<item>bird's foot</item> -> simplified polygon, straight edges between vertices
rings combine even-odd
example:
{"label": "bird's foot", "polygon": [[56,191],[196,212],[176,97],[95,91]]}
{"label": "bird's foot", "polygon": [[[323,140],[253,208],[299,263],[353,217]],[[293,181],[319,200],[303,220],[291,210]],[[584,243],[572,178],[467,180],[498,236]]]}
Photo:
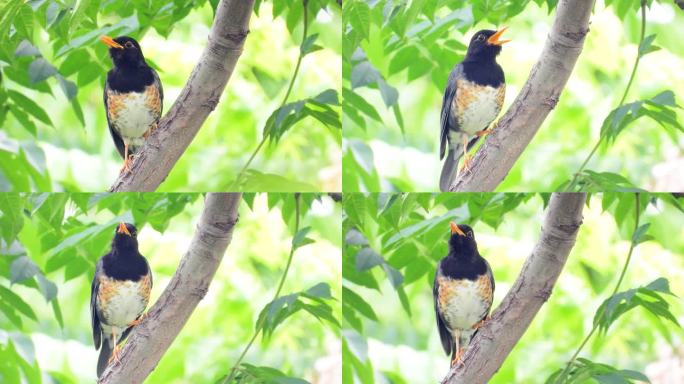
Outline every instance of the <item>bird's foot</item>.
{"label": "bird's foot", "polygon": [[144,313],[141,315],[136,319],[130,322],[127,326],[130,327],[136,326],[140,324],[147,315],[148,314]]}
{"label": "bird's foot", "polygon": [[118,345],[116,345],[112,352],[112,357],[111,355],[108,361],[108,365],[112,364],[112,362],[120,363],[120,353],[121,347]]}
{"label": "bird's foot", "polygon": [[461,348],[456,351],[454,358],[451,362],[451,366],[463,366],[465,365],[462,358],[464,353],[464,348]]}
{"label": "bird's foot", "polygon": [[491,316],[489,315],[487,315],[484,319],[477,323],[472,326],[473,327],[471,328],[476,330],[482,327],[485,323],[491,319]]}
{"label": "bird's foot", "polygon": [[492,129],[487,129],[479,131],[478,131],[474,134],[479,137],[481,137],[485,136],[489,134],[493,131],[493,127]]}
{"label": "bird's foot", "polygon": [[471,170],[470,165],[472,157],[471,155],[467,154],[464,157],[463,164],[459,170],[459,174],[465,172],[463,171],[468,172]]}
{"label": "bird's foot", "polygon": [[131,153],[124,161],[124,163],[120,171],[120,174],[126,174],[130,172],[131,172],[130,162],[131,164],[133,157],[133,156]]}

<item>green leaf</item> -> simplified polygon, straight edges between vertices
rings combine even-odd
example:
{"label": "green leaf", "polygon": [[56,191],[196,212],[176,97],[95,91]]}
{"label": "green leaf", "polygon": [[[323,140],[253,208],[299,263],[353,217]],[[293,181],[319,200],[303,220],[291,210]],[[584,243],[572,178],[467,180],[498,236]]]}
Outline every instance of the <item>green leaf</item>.
{"label": "green leaf", "polygon": [[347,88],[343,88],[343,94],[344,102],[343,111],[346,111],[352,108],[356,109],[360,111],[369,117],[379,122],[383,121],[382,120],[379,114],[373,105],[369,103],[363,98],[351,90]]}
{"label": "green leaf", "polygon": [[365,271],[379,265],[383,265],[385,262],[383,258],[376,252],[369,247],[365,247],[358,251],[355,258],[356,262],[356,271]]}
{"label": "green leaf", "polygon": [[317,187],[308,183],[289,179],[279,175],[259,172],[255,170],[250,169],[245,172],[245,176],[243,179],[242,190],[247,191],[263,192],[267,191],[288,192],[316,192],[320,190]]}
{"label": "green leaf", "polygon": [[37,318],[34,312],[28,304],[16,294],[4,286],[0,285],[0,298],[8,303],[16,310],[32,320],[37,321]]}
{"label": "green leaf", "polygon": [[37,103],[26,96],[16,91],[12,90],[8,90],[7,93],[14,102],[26,112],[34,117],[38,120],[48,125],[54,126],[54,125],[48,115]]}
{"label": "green leaf", "polygon": [[322,48],[322,47],[314,44],[317,38],[318,38],[318,33],[307,36],[306,38],[302,43],[300,47],[300,51],[302,55],[303,56],[304,56],[315,51],[323,49]]}
{"label": "green leaf", "polygon": [[11,244],[21,230],[24,224],[24,217],[22,213],[23,207],[23,201],[18,194],[10,193],[0,193],[0,211],[2,214],[0,217],[0,230],[2,237],[7,244]]}
{"label": "green leaf", "polygon": [[649,53],[659,50],[660,48],[656,46],[653,46],[652,44],[656,37],[656,34],[651,34],[653,35],[646,36],[639,46],[638,53],[639,57],[641,57]]}
{"label": "green leaf", "polygon": [[12,284],[23,281],[32,277],[40,272],[39,268],[35,264],[29,257],[24,255],[17,258],[12,262],[10,269],[10,281]]}
{"label": "green leaf", "polygon": [[292,246],[295,251],[298,247],[299,248],[308,244],[314,243],[314,240],[311,239],[306,237],[311,228],[312,227],[304,227],[297,232],[293,238],[292,242]]}
{"label": "green leaf", "polygon": [[352,1],[347,13],[343,13],[347,21],[356,32],[360,34],[361,37],[367,40],[369,35],[370,27],[370,6],[364,1]]}
{"label": "green leaf", "polygon": [[350,289],[343,286],[342,291],[342,301],[345,307],[350,307],[354,310],[358,312],[367,318],[371,320],[378,321],[378,318],[371,305],[366,302],[362,297],[354,292]]}
{"label": "green leaf", "polygon": [[378,82],[382,78],[380,74],[376,68],[368,61],[363,61],[358,64],[352,69],[351,77],[351,81],[352,89],[361,87],[370,84]]}
{"label": "green leaf", "polygon": [[55,67],[41,57],[34,60],[29,66],[29,78],[30,82],[34,84],[43,81],[48,78],[58,73]]}

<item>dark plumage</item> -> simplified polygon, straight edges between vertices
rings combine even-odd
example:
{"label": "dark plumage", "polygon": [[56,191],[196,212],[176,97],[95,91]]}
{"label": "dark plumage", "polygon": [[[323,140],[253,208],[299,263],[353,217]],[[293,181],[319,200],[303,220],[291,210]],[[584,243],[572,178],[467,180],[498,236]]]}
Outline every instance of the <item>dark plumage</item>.
{"label": "dark plumage", "polygon": [[479,137],[488,133],[487,129],[500,111],[505,97],[505,78],[503,70],[496,62],[496,57],[501,51],[501,46],[509,40],[498,40],[506,28],[497,31],[483,30],[473,34],[464,60],[453,68],[449,76],[443,99],[440,118],[440,159],[443,159],[448,147],[448,153],[440,177],[440,190],[447,192],[453,180],[458,161],[465,153],[464,168],[468,169],[469,159],[467,152],[477,141]]}
{"label": "dark plumage", "polygon": [[109,52],[114,65],[107,75],[103,96],[109,129],[117,150],[124,159],[124,169],[129,170],[129,155],[134,155],[147,137],[156,127],[161,115],[163,102],[163,89],[156,71],[147,64],[139,44],[135,39],[125,36],[118,37],[114,39],[105,35],[101,40],[110,47]]}
{"label": "dark plumage", "polygon": [[451,365],[461,362],[461,358],[472,337],[488,315],[492,304],[495,285],[493,275],[490,267],[486,260],[479,254],[473,231],[468,225],[457,225],[451,222],[451,235],[448,245],[449,250],[447,256],[441,260],[438,266],[433,287],[433,295],[438,329],[443,347],[446,354],[451,356]]}
{"label": "dark plumage", "polygon": [[101,347],[97,367],[97,374],[99,378],[112,359],[118,359],[118,352],[117,345],[126,338],[133,326],[138,323],[149,301],[152,284],[152,274],[146,259],[138,252],[137,230],[133,224],[122,223],[118,226],[112,242],[111,251],[99,259],[91,287],[91,299],[90,303],[93,337],[96,350]]}

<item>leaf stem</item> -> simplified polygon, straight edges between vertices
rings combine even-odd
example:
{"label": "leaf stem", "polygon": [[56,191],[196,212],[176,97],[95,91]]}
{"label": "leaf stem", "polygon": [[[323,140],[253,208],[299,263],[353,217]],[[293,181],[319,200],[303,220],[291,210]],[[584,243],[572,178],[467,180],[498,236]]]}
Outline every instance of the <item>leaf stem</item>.
{"label": "leaf stem", "polygon": [[[617,108],[620,108],[624,103],[626,99],[633,82],[642,54],[640,51],[641,46],[644,40],[646,24],[646,15],[645,11],[646,5],[646,0],[641,0],[641,26],[640,37],[637,55],[625,90]],[[571,181],[564,190],[565,192],[572,191],[576,186],[580,175],[603,141],[606,135],[601,134],[598,140],[587,157],[575,173]]]}
{"label": "leaf stem", "polygon": [[[308,36],[308,0],[303,0],[303,19],[304,25],[303,29],[302,42],[300,45],[300,50],[292,78],[291,79],[285,95],[278,109],[282,108],[288,100],[299,72],[304,54],[301,48]],[[258,145],[252,153],[249,159],[241,169],[236,177],[235,181],[230,185],[229,190],[233,190],[238,186],[239,186],[244,174],[260,150],[268,139],[268,134],[272,126],[267,122],[264,128],[263,136]]]}
{"label": "leaf stem", "polygon": [[[266,316],[263,316],[258,322],[253,335],[232,368],[228,377],[223,383],[231,383],[237,373],[241,363],[246,354],[251,347],[258,336],[262,331]],[[274,302],[279,296],[289,271],[292,261],[295,249],[294,242],[291,246],[287,262],[276,291],[271,302]],[[294,235],[296,236],[299,230],[300,220],[300,193],[294,193],[295,205],[295,222]]]}
{"label": "leaf stem", "polygon": [[[613,297],[618,292],[626,273],[627,269],[632,257],[633,251],[637,244],[636,244],[634,236],[639,227],[640,221],[640,193],[635,193],[635,203],[636,209],[634,230],[632,234],[630,247],[624,264],[618,280],[612,293],[609,297]],[[562,383],[565,378],[568,374],[574,362],[581,351],[598,328],[598,325],[604,316],[606,307],[602,306],[596,319],[593,323],[592,329],[584,339],[576,351],[568,362],[566,366],[559,376],[554,380],[554,384],[558,383]]]}

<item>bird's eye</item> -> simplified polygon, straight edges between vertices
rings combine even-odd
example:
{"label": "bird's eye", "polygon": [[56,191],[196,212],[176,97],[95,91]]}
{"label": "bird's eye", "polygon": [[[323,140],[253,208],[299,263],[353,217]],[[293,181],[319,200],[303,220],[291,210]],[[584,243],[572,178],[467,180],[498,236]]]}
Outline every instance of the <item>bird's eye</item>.
{"label": "bird's eye", "polygon": [[485,40],[485,36],[481,34],[477,36],[476,40],[479,41],[483,41]]}
{"label": "bird's eye", "polygon": [[467,233],[467,237],[471,238],[473,237],[473,233],[474,232],[470,231],[468,232]]}
{"label": "bird's eye", "polygon": [[125,43],[125,47],[128,48],[134,48],[134,46],[132,42],[129,41]]}

